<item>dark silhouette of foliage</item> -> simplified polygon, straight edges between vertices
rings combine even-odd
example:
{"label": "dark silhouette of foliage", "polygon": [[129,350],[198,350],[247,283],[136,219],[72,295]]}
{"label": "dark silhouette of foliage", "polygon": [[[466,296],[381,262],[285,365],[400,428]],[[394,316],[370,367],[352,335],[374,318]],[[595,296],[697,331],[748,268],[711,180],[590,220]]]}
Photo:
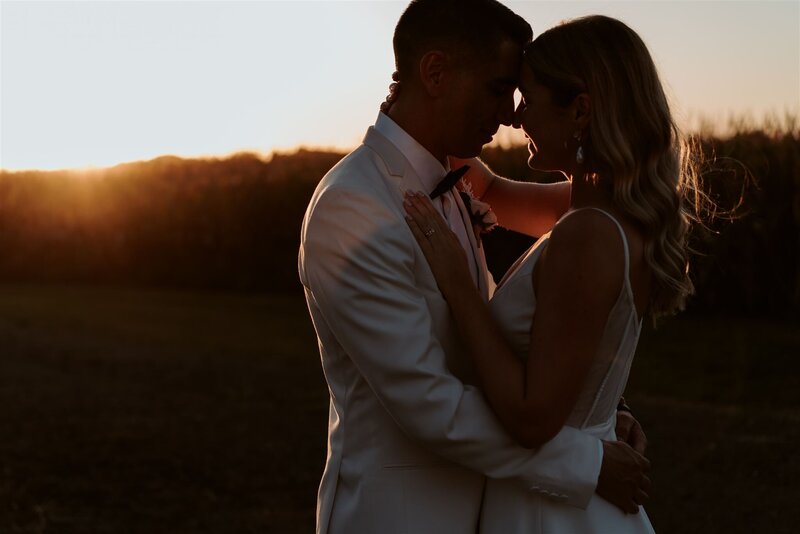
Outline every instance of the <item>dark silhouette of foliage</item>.
{"label": "dark silhouette of foliage", "polygon": [[725,214],[709,223],[709,231],[699,230],[693,234],[692,246],[698,253],[693,259],[693,274],[698,292],[692,303],[693,309],[726,310],[762,315],[778,315],[800,308],[800,143],[800,135],[768,135],[760,130],[737,134],[725,140],[702,140],[702,146],[708,160],[703,166],[704,188],[723,210],[738,206],[730,217]]}
{"label": "dark silhouette of foliage", "polygon": [[[89,171],[53,171],[0,172],[0,282],[83,282],[273,292],[297,291],[296,258],[300,227],[305,207],[318,181],[344,154],[300,149],[296,152],[274,154],[266,159],[248,152],[221,159],[184,159],[172,156]],[[709,223],[709,231],[695,231],[691,244],[697,251],[692,268],[698,291],[690,306],[697,310],[779,315],[798,311],[800,307],[800,134],[748,130],[725,139],[707,138],[700,142],[706,158],[703,175],[708,192],[725,209],[742,202],[731,221],[721,217]],[[526,167],[527,151],[523,146],[485,148],[482,158],[499,173],[519,180],[554,180],[559,176],[535,173]],[[485,240],[491,269],[498,279],[515,257],[532,243],[532,239],[499,230]]]}
{"label": "dark silhouette of foliage", "polygon": [[5,252],[0,261],[0,279],[6,281],[37,281],[88,282],[266,291],[277,292],[297,288],[296,259],[300,222],[307,202],[320,177],[341,158],[342,154],[302,151],[292,154],[274,154],[268,161],[247,152],[225,159],[189,160],[170,156],[93,171],[0,173],[0,247]]}

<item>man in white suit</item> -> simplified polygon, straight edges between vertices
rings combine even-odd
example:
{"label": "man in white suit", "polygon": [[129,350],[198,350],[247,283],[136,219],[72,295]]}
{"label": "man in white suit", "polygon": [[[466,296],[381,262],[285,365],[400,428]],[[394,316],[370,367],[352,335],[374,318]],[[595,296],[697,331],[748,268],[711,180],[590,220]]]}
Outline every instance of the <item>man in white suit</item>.
{"label": "man in white suit", "polygon": [[[494,0],[418,0],[411,3],[397,25],[394,38],[396,62],[402,89],[392,107],[369,129],[362,145],[337,164],[321,181],[310,202],[303,222],[299,260],[300,276],[319,341],[321,359],[330,394],[328,454],[317,502],[317,533],[348,533],[468,534],[476,533],[485,476],[517,479],[533,491],[582,508],[601,483],[603,494],[619,505],[633,498],[647,462],[622,443],[605,443],[568,427],[537,451],[520,447],[503,430],[473,382],[473,372],[461,349],[455,326],[422,253],[404,220],[403,193],[407,190],[432,191],[448,170],[448,155],[464,158],[475,157],[501,124],[511,124],[514,110],[513,94],[520,66],[522,48],[532,37],[530,25]],[[437,204],[464,245],[476,283],[488,300],[493,284],[458,194],[445,193]]]}

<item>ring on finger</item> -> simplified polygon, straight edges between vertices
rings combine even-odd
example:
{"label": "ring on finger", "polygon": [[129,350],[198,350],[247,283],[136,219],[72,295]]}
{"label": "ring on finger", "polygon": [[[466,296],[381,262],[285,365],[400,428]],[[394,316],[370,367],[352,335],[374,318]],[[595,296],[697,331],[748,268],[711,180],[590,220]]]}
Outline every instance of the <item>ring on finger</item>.
{"label": "ring on finger", "polygon": [[435,229],[433,228],[429,228],[425,230],[424,231],[423,233],[426,238],[429,237],[435,233]]}

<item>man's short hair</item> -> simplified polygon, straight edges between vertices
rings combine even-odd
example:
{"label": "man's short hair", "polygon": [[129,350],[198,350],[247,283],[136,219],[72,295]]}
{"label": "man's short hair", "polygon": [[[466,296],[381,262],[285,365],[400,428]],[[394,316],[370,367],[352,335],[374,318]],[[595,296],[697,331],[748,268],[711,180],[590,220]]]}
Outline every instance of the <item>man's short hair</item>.
{"label": "man's short hair", "polygon": [[459,55],[467,61],[479,61],[490,59],[504,41],[510,41],[522,47],[531,41],[533,32],[530,25],[521,17],[495,0],[412,0],[398,21],[393,40],[396,67],[401,79],[409,80],[424,54],[435,49]]}

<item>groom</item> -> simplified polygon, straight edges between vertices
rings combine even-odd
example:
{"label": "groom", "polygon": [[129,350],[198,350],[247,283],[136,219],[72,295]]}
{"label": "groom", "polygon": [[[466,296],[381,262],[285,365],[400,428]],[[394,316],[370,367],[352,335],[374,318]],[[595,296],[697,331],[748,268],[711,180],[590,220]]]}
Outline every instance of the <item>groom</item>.
{"label": "groom", "polygon": [[[404,220],[403,193],[407,190],[432,191],[449,170],[447,156],[476,157],[501,124],[511,124],[514,111],[513,96],[524,46],[533,37],[528,23],[494,0],[414,0],[397,23],[393,42],[401,90],[391,107],[367,132],[363,144],[342,160],[323,178],[310,201],[303,224],[299,257],[300,276],[319,341],[321,359],[330,394],[327,462],[318,493],[317,533],[374,533],[455,534],[476,532],[485,476],[516,479],[532,492],[583,508],[596,490],[622,508],[629,508],[644,478],[647,461],[625,444],[602,442],[568,426],[537,451],[520,447],[503,430],[479,391],[447,308],[423,255]],[[492,287],[482,252],[464,221],[470,221],[459,196],[448,191],[436,202],[463,245],[472,266],[475,282],[487,300]]]}

